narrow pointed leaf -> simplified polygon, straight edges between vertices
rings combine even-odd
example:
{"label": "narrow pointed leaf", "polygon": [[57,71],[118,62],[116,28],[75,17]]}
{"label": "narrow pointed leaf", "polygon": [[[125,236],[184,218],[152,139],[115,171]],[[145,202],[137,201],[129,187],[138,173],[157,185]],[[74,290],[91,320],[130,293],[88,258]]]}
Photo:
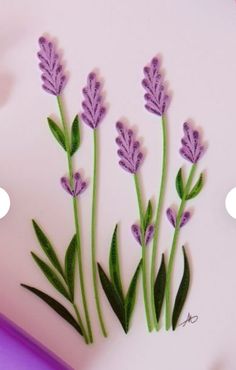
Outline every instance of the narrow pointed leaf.
{"label": "narrow pointed leaf", "polygon": [[67,291],[63,284],[59,278],[56,274],[51,268],[50,266],[49,266],[34,253],[32,251],[31,254],[36,263],[44,274],[45,276],[52,285],[66,298],[67,298],[70,302],[71,300]]}
{"label": "narrow pointed leaf", "polygon": [[146,231],[147,228],[151,222],[153,214],[153,212],[151,200],[149,200],[148,204],[144,217],[144,230]]}
{"label": "narrow pointed leaf", "polygon": [[201,173],[199,178],[198,180],[186,198],[187,200],[191,199],[195,197],[199,194],[203,187],[204,183],[203,174]]}
{"label": "narrow pointed leaf", "polygon": [[57,141],[66,152],[66,150],[65,139],[64,134],[60,127],[50,118],[48,118],[48,124],[51,131],[53,135]]}
{"label": "narrow pointed leaf", "polygon": [[98,270],[100,279],[103,289],[112,308],[117,317],[121,324],[125,332],[126,332],[125,318],[125,311],[123,303],[116,289],[111,282],[104,271],[99,263],[98,264]]}
{"label": "narrow pointed leaf", "polygon": [[46,303],[56,312],[73,327],[74,327],[77,332],[81,335],[82,335],[82,331],[80,327],[74,318],[71,314],[63,305],[53,298],[40,290],[36,288],[23,284],[21,284],[21,286],[30,291],[37,296]]}
{"label": "narrow pointed leaf", "polygon": [[138,265],[136,269],[130,284],[129,287],[125,300],[125,306],[126,328],[126,332],[128,332],[130,326],[130,322],[134,308],[135,304],[136,296],[136,291],[137,283],[142,264],[142,260],[141,260]]}
{"label": "narrow pointed leaf", "polygon": [[71,300],[74,301],[74,288],[75,270],[75,266],[76,248],[76,244],[77,246],[76,239],[76,235],[74,235],[67,249],[65,257],[65,275],[67,283],[71,297]]}
{"label": "narrow pointed leaf", "polygon": [[33,219],[32,221],[35,233],[42,249],[52,264],[60,274],[64,277],[64,273],[58,258],[54,249],[52,245],[43,231],[39,226]]}
{"label": "narrow pointed leaf", "polygon": [[184,190],[184,185],[182,173],[182,169],[180,168],[176,177],[176,189],[178,194],[181,200],[183,198]]}
{"label": "narrow pointed leaf", "polygon": [[162,258],[160,267],[155,281],[154,288],[154,296],[155,308],[156,318],[157,322],[159,322],[162,308],[165,295],[166,279],[166,270],[165,263],[164,254],[162,254]]}
{"label": "narrow pointed leaf", "polygon": [[190,270],[188,261],[184,246],[183,245],[184,266],[184,271],[182,279],[176,297],[173,311],[172,320],[172,326],[173,330],[175,330],[181,313],[185,302],[186,300],[190,282]]}
{"label": "narrow pointed leaf", "polygon": [[71,146],[70,155],[73,156],[73,155],[78,149],[80,145],[80,132],[79,119],[78,115],[76,115],[72,124],[71,131]]}
{"label": "narrow pointed leaf", "polygon": [[116,226],[113,233],[110,250],[109,263],[109,268],[111,280],[119,295],[123,303],[123,298],[124,300],[122,285],[120,271],[120,267],[118,251],[118,246],[117,233],[118,227],[116,224]]}

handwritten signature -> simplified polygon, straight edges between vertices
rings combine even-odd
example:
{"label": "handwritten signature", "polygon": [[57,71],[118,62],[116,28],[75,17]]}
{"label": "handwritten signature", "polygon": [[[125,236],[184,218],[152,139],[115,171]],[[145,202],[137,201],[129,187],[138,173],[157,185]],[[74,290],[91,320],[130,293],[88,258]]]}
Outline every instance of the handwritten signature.
{"label": "handwritten signature", "polygon": [[189,313],[188,312],[187,319],[180,324],[178,325],[184,327],[188,324],[193,324],[197,322],[198,320],[198,315],[193,315],[193,316]]}

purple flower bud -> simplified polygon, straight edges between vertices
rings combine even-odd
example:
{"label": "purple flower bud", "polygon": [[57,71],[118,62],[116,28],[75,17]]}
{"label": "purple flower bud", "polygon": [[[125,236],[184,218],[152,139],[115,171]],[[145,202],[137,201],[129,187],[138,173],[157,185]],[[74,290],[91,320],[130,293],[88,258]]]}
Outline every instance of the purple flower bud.
{"label": "purple flower bud", "polygon": [[196,164],[197,163],[204,153],[205,148],[204,147],[201,143],[200,136],[199,132],[197,130],[193,130],[189,123],[185,122],[183,126],[184,134],[184,136],[181,141],[182,145],[180,152],[183,158],[194,164]]}
{"label": "purple flower bud", "polygon": [[[169,221],[172,225],[175,229],[176,228],[177,222],[177,218],[176,211],[172,208],[168,208],[166,212],[167,216],[167,217]],[[190,212],[186,211],[185,213],[184,211],[181,217],[180,224],[179,226],[182,227],[189,221],[191,216]]]}
{"label": "purple flower bud", "polygon": [[169,97],[166,93],[166,89],[165,88],[162,80],[162,76],[160,72],[160,67],[159,62],[157,58],[153,58],[149,66],[144,67],[144,74],[145,78],[143,79],[142,84],[147,93],[144,96],[146,103],[145,108],[150,112],[157,115],[162,116],[166,111],[168,107],[169,103]]}
{"label": "purple flower bud", "polygon": [[143,155],[140,149],[140,143],[135,140],[133,131],[125,127],[122,122],[117,122],[116,127],[119,135],[116,139],[116,142],[119,147],[117,153],[120,158],[119,163],[122,168],[130,173],[135,174],[138,170],[143,159]]}
{"label": "purple flower bud", "polygon": [[73,175],[74,185],[74,189],[71,187],[69,179],[66,177],[62,177],[61,180],[61,184],[64,189],[67,192],[72,196],[75,197],[79,195],[86,189],[87,185],[87,183],[81,179],[79,172],[77,172]]}
{"label": "purple flower bud", "polygon": [[41,79],[42,77],[43,84],[42,86],[45,91],[56,96],[61,95],[66,83],[66,78],[62,64],[60,64],[60,60],[56,50],[55,44],[46,38],[44,37],[39,37],[39,43],[40,49],[37,55],[40,61],[39,66],[42,72]]}
{"label": "purple flower bud", "polygon": [[[152,240],[154,233],[154,227],[153,225],[149,225],[146,229],[144,239],[145,246],[147,246],[150,241]],[[135,224],[133,226],[132,224],[131,230],[135,239],[140,245],[142,244],[141,239],[141,230],[139,225]]]}
{"label": "purple flower bud", "polygon": [[101,93],[101,85],[97,78],[95,73],[90,73],[87,80],[87,86],[83,90],[84,100],[82,103],[83,112],[81,115],[82,120],[90,127],[95,130],[101,122],[104,117],[106,112],[106,108],[103,104],[103,99]]}

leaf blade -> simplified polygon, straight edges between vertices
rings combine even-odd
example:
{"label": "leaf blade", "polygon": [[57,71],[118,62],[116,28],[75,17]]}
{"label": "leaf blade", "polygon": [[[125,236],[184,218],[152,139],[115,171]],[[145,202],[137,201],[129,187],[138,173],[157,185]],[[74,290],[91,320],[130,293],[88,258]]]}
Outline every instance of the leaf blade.
{"label": "leaf blade", "polygon": [[76,115],[72,124],[71,131],[71,146],[70,155],[73,156],[78,149],[80,145],[80,130],[79,117],[80,116]]}
{"label": "leaf blade", "polygon": [[183,198],[184,190],[184,185],[182,172],[182,168],[180,168],[176,177],[176,184],[175,182],[177,192],[181,200]]}
{"label": "leaf blade", "polygon": [[128,333],[128,331],[130,326],[130,322],[135,304],[136,296],[136,291],[139,274],[142,265],[142,261],[141,259],[135,271],[130,283],[127,294],[125,300],[125,313],[126,329]]}
{"label": "leaf blade", "polygon": [[165,295],[166,279],[166,268],[165,263],[164,254],[162,254],[161,264],[155,281],[154,288],[154,297],[155,309],[156,319],[158,323],[160,319],[160,317]]}
{"label": "leaf blade", "polygon": [[117,291],[109,279],[99,263],[98,264],[98,270],[100,279],[103,289],[110,304],[113,310],[121,324],[126,333],[125,316],[124,307],[119,295],[118,295]]}
{"label": "leaf blade", "polygon": [[110,248],[109,263],[109,268],[111,280],[117,291],[123,303],[124,298],[122,284],[120,272],[120,267],[118,251],[118,242],[117,237],[118,225],[116,225],[113,234]]}
{"label": "leaf blade", "polygon": [[45,276],[48,280],[55,288],[59,292],[66,298],[71,302],[71,299],[66,289],[60,280],[57,276],[55,272],[53,271],[49,265],[48,265],[42,260],[33,252],[31,252],[31,254],[34,260]]}
{"label": "leaf blade", "polygon": [[62,148],[66,151],[66,147],[64,134],[60,127],[50,118],[49,117],[47,118],[49,127],[53,135]]}
{"label": "leaf blade", "polygon": [[79,325],[71,314],[63,305],[53,298],[47,294],[36,288],[29,286],[25,284],[21,284],[21,286],[30,291],[37,296],[46,303],[75,329],[81,336],[83,336],[82,331]]}
{"label": "leaf blade", "polygon": [[201,173],[198,180],[188,195],[187,195],[186,199],[189,200],[195,197],[199,194],[202,189],[204,185],[204,180],[203,173]]}
{"label": "leaf blade", "polygon": [[188,259],[185,250],[184,246],[182,247],[184,259],[184,271],[182,279],[176,296],[173,312],[172,319],[172,326],[173,330],[175,330],[178,322],[179,317],[182,311],[184,304],[186,300],[189,288],[190,282],[190,269]]}
{"label": "leaf blade", "polygon": [[147,208],[144,216],[144,222],[143,220],[144,227],[145,232],[147,228],[151,222],[153,214],[153,212],[151,200],[149,200]]}
{"label": "leaf blade", "polygon": [[74,235],[67,249],[65,257],[65,275],[67,283],[68,288],[71,296],[72,301],[74,301],[74,286],[75,270],[75,266],[76,248],[77,244],[76,239],[76,235]]}
{"label": "leaf blade", "polygon": [[33,227],[37,238],[40,245],[42,249],[52,264],[60,274],[64,277],[64,273],[61,265],[54,249],[51,243],[43,231],[36,222],[35,220],[32,220]]}

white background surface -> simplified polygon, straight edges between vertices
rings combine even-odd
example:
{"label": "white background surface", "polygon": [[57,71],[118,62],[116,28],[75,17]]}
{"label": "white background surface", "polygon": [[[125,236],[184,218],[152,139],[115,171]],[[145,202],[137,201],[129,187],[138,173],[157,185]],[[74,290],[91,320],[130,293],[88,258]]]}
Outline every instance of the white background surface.
{"label": "white background surface", "polygon": [[[0,186],[9,192],[12,204],[9,214],[0,221],[0,311],[6,315],[62,358],[75,369],[82,370],[154,369],[169,370],[235,370],[236,288],[236,222],[227,215],[224,206],[225,195],[236,183],[235,155],[236,121],[236,57],[236,3],[232,0],[186,0],[170,1],[162,0],[136,1],[132,0],[68,1],[0,1],[0,123]],[[43,226],[54,241],[61,256],[73,233],[72,213],[70,200],[60,187],[59,178],[66,173],[66,159],[47,129],[46,116],[57,113],[55,99],[42,91],[36,55],[38,37],[45,32],[57,39],[63,51],[70,79],[65,92],[65,98],[70,119],[81,109],[81,90],[91,69],[98,69],[103,78],[109,110],[100,130],[101,158],[102,163],[99,196],[98,260],[107,266],[109,244],[114,224],[120,220],[120,236],[123,271],[127,285],[141,252],[130,232],[130,226],[138,218],[132,178],[118,167],[114,139],[116,135],[114,125],[118,118],[125,117],[143,139],[147,155],[141,170],[146,199],[155,195],[159,182],[161,154],[161,128],[159,119],[145,111],[141,83],[143,66],[155,55],[161,56],[163,69],[172,94],[172,100],[168,114],[170,150],[168,185],[165,207],[178,201],[174,188],[174,178],[183,161],[178,154],[183,122],[188,118],[201,127],[209,149],[200,164],[199,170],[206,169],[207,184],[201,195],[193,203],[194,215],[181,234],[181,242],[186,244],[191,257],[193,275],[190,293],[182,317],[186,317],[188,312],[199,315],[198,323],[167,333],[163,330],[158,333],[147,334],[143,309],[141,289],[130,333],[125,337],[102,292],[104,310],[110,335],[107,341],[100,337],[93,303],[89,272],[86,277],[96,336],[96,345],[87,348],[73,330],[43,303],[19,286],[20,282],[28,283],[57,296],[38,270],[30,256],[31,249],[40,253],[29,220],[34,217]],[[76,159],[77,165],[90,179],[92,166],[91,157],[92,131],[83,126],[83,146]],[[89,267],[90,189],[81,198],[83,225],[84,256]],[[173,230],[164,217],[162,224],[161,249],[168,252]],[[178,284],[182,273],[182,257],[179,248],[176,263],[175,277]]]}

